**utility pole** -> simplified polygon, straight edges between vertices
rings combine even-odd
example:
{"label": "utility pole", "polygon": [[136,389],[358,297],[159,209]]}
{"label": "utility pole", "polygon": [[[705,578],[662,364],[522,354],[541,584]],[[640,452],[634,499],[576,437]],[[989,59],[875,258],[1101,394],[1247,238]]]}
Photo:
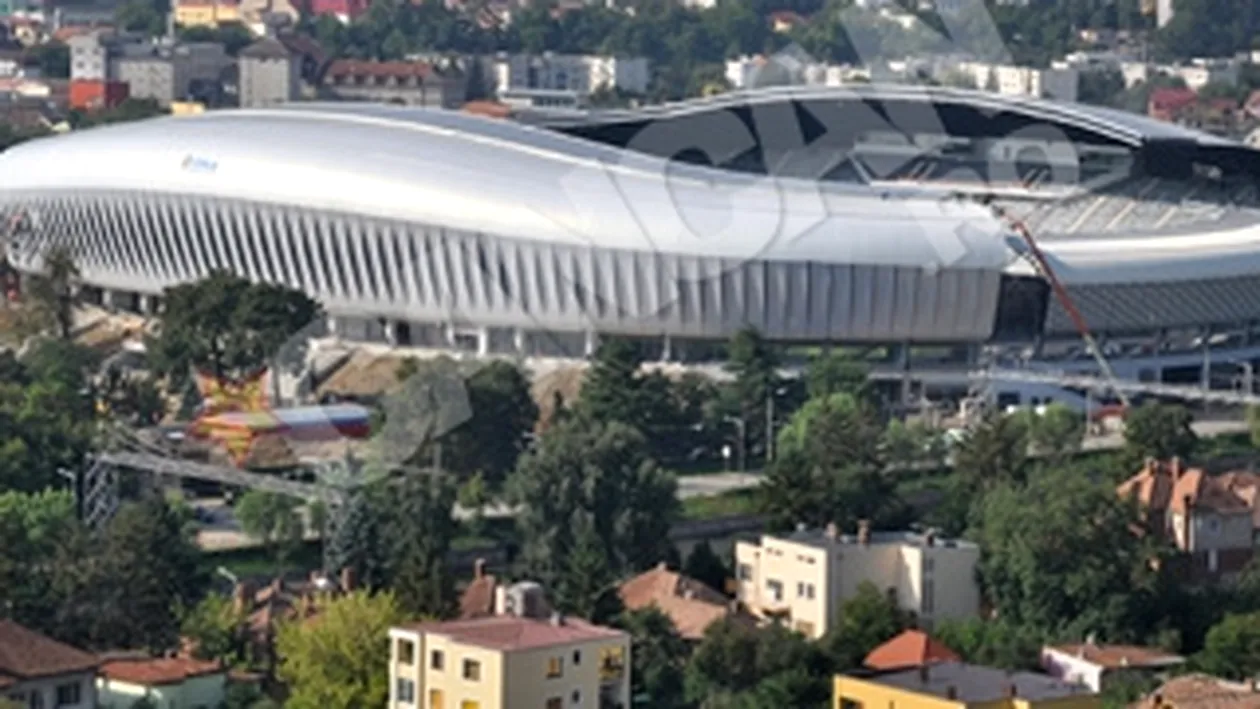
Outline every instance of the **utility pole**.
{"label": "utility pole", "polygon": [[765,435],[766,449],[766,463],[768,464],[774,460],[774,404],[775,390],[771,388],[767,388],[766,418],[766,431]]}

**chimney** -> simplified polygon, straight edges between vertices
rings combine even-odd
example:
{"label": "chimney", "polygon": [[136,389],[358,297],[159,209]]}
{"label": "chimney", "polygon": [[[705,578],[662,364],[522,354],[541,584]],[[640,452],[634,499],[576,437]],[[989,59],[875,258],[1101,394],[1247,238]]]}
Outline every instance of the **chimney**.
{"label": "chimney", "polygon": [[479,579],[483,578],[485,574],[485,566],[486,562],[484,558],[479,557],[474,562],[474,578]]}
{"label": "chimney", "polygon": [[955,700],[957,697],[957,688],[953,685],[948,686],[946,691],[947,699],[951,700]]}
{"label": "chimney", "polygon": [[687,600],[694,600],[695,596],[695,591],[689,587],[684,589],[683,594],[683,598]]}
{"label": "chimney", "polygon": [[870,539],[870,520],[863,519],[858,521],[858,531],[857,535],[859,543],[864,545],[869,543]]}
{"label": "chimney", "polygon": [[340,585],[342,592],[350,592],[355,590],[356,584],[355,574],[353,568],[349,567],[346,567],[341,570],[340,577]]}
{"label": "chimney", "polygon": [[1016,683],[1011,683],[1008,688],[1008,696],[1012,698],[1018,697],[1018,687]]}
{"label": "chimney", "polygon": [[507,596],[507,588],[502,585],[497,585],[494,591],[494,604],[493,615],[500,616],[506,614]]}
{"label": "chimney", "polygon": [[925,664],[922,664],[918,666],[920,682],[925,684],[929,681],[930,677],[929,670],[929,665]]}
{"label": "chimney", "polygon": [[835,540],[838,536],[838,527],[834,522],[830,522],[826,525],[824,533],[826,537],[831,540]]}
{"label": "chimney", "polygon": [[553,612],[550,617],[550,622],[552,626],[560,627],[565,625],[565,621],[563,615],[558,612]]}
{"label": "chimney", "polygon": [[1156,471],[1156,460],[1152,457],[1148,457],[1144,459],[1143,472],[1148,475],[1153,475]]}

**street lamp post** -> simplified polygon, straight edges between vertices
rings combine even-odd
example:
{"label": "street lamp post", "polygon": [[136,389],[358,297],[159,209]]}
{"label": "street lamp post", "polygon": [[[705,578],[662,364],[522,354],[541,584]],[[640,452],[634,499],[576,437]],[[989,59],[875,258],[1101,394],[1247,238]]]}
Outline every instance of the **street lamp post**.
{"label": "street lamp post", "polygon": [[767,401],[766,410],[767,414],[766,425],[766,463],[774,461],[775,449],[775,398],[784,394],[788,391],[786,387],[780,387],[776,389],[767,388]]}
{"label": "street lamp post", "polygon": [[746,468],[746,421],[741,417],[726,416],[723,420],[733,423],[737,426],[739,433],[739,468],[742,473]]}

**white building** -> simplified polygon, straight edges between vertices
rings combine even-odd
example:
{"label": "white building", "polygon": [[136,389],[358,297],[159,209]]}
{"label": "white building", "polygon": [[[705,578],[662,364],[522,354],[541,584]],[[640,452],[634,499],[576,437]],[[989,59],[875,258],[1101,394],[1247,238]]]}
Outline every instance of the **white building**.
{"label": "white building", "polygon": [[933,534],[873,533],[863,524],[856,535],[841,535],[833,525],[824,530],[800,530],[786,537],[763,536],[760,543],[737,542],[735,548],[737,597],[755,616],[778,619],[811,638],[819,638],[838,621],[844,602],[856,595],[862,584],[869,583],[897,600],[899,606],[917,615],[921,627],[929,629],[939,619],[972,617],[979,612],[980,594],[975,572],[980,553],[979,547],[966,541],[939,539]]}
{"label": "white building", "polygon": [[648,59],[586,55],[562,55],[546,53],[542,55],[498,55],[494,65],[495,86],[498,93],[525,90],[570,91],[585,97],[601,89],[614,89],[633,94],[646,93],[650,79]]}
{"label": "white building", "polygon": [[48,709],[96,709],[97,703],[94,680],[98,664],[97,658],[93,655],[53,640],[9,620],[0,620],[0,697],[15,701],[19,706]]}
{"label": "white building", "polygon": [[1085,643],[1044,647],[1041,654],[1041,666],[1046,673],[1056,678],[1086,686],[1096,693],[1100,693],[1113,681],[1122,676],[1150,677],[1184,664],[1186,658],[1154,648],[1119,645],[1097,645],[1091,637]]}
{"label": "white building", "polygon": [[103,709],[130,709],[139,699],[146,698],[162,709],[198,709],[220,707],[225,700],[227,681],[227,669],[219,663],[198,660],[186,657],[162,658],[137,657],[108,660],[102,663],[96,683],[99,705]]}
{"label": "white building", "polygon": [[1080,73],[1078,69],[1066,66],[1047,69],[1019,66],[991,64],[982,62],[964,62],[953,69],[971,77],[977,88],[1009,96],[1024,96],[1036,98],[1049,98],[1074,103],[1077,99]]}
{"label": "white building", "polygon": [[1174,0],[1156,0],[1156,8],[1157,28],[1162,28],[1168,24],[1175,15]]}

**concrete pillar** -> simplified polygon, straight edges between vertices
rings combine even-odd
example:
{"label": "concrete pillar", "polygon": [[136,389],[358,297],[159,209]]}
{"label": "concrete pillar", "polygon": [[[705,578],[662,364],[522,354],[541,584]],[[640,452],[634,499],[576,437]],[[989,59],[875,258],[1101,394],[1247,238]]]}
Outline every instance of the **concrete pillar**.
{"label": "concrete pillar", "polygon": [[398,331],[396,322],[388,319],[382,319],[381,323],[383,330],[383,335],[386,343],[392,347],[398,347]]}
{"label": "concrete pillar", "polygon": [[513,347],[518,355],[525,355],[525,331],[520,328],[516,328],[513,333]]}
{"label": "concrete pillar", "polygon": [[453,324],[449,323],[442,324],[443,340],[447,348],[454,349],[456,344],[455,329]]}
{"label": "concrete pillar", "polygon": [[477,332],[477,353],[479,357],[484,357],[488,355],[490,351],[490,333],[488,327],[480,327]]}
{"label": "concrete pillar", "polygon": [[119,291],[108,289],[104,289],[102,293],[102,302],[107,309],[114,310],[122,309],[123,300],[123,294]]}
{"label": "concrete pillar", "polygon": [[672,339],[668,334],[662,335],[662,349],[661,362],[671,362],[673,357],[672,348]]}
{"label": "concrete pillar", "polygon": [[1203,328],[1201,335],[1202,345],[1203,361],[1201,367],[1201,387],[1205,390],[1210,389],[1211,379],[1211,367],[1210,338],[1212,334],[1211,328]]}

